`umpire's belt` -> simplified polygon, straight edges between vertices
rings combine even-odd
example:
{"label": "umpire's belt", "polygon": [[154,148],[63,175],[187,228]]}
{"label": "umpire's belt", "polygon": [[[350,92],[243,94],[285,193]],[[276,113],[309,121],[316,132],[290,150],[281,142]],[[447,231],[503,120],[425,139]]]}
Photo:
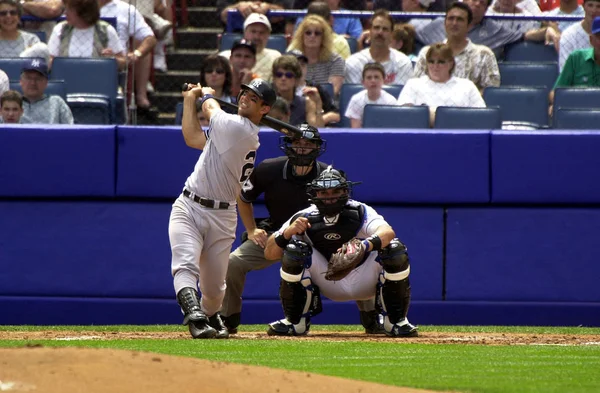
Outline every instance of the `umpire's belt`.
{"label": "umpire's belt", "polygon": [[192,193],[186,189],[183,190],[183,195],[191,199],[195,202],[201,205],[209,208],[218,209],[228,209],[230,205],[228,202],[222,202],[218,201],[197,196]]}

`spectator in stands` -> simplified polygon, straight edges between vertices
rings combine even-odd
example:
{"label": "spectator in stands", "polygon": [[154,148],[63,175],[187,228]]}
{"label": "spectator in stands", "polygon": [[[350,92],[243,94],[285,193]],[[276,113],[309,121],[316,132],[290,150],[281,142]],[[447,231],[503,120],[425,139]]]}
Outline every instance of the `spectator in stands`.
{"label": "spectator in stands", "polygon": [[364,90],[353,95],[348,104],[345,115],[350,119],[352,128],[361,128],[363,121],[363,114],[365,106],[369,104],[376,105],[396,105],[397,99],[383,89],[385,74],[385,69],[380,63],[369,63],[364,66],[362,75]]}
{"label": "spectator in stands", "polygon": [[[371,10],[380,9],[385,9],[389,11],[419,12],[445,12],[449,3],[447,0],[373,0],[367,2],[367,9]],[[421,3],[419,9],[414,8],[416,3]]]}
{"label": "spectator in stands", "polygon": [[278,95],[286,100],[290,105],[290,124],[296,124],[307,123],[315,127],[322,127],[326,125],[323,119],[324,109],[318,90],[314,87],[305,87],[303,91],[304,96],[300,96],[296,95],[296,89],[297,83],[302,79],[302,71],[299,63],[296,57],[292,55],[284,55],[275,60],[272,71],[273,77],[273,86]]}
{"label": "spectator in stands", "polygon": [[23,67],[20,80],[21,88],[23,92],[23,98],[24,116],[28,118],[32,123],[51,124],[74,124],[73,114],[67,104],[60,96],[43,94],[48,84],[48,68],[46,62],[43,58],[34,58],[27,61]]}
{"label": "spectator in stands", "polygon": [[562,71],[566,61],[570,54],[577,49],[589,48],[590,44],[589,36],[591,33],[593,21],[594,23],[595,18],[600,16],[600,0],[584,0],[583,6],[585,15],[582,21],[567,28],[562,34],[560,39],[559,60],[559,68],[562,73]]}
{"label": "spectator in stands", "polygon": [[289,104],[282,96],[278,96],[274,104],[272,105],[268,115],[274,118],[285,122],[290,124],[291,110]]}
{"label": "spectator in stands", "polygon": [[[244,39],[253,43],[256,49],[256,61],[254,66],[252,72],[265,80],[270,81],[272,65],[274,60],[282,54],[278,51],[266,47],[271,31],[271,25],[268,18],[264,14],[254,13],[248,16],[244,22]],[[219,52],[221,56],[231,59],[231,50]]]}
{"label": "spectator in stands", "polygon": [[[520,6],[519,0],[496,0],[487,10],[485,15],[508,14],[512,14],[526,16],[541,15],[541,12],[538,7],[535,13],[534,13]],[[500,20],[497,22],[514,31],[519,31],[524,34],[528,31],[539,27],[539,22],[532,20]]]}
{"label": "spectator in stands", "polygon": [[23,100],[21,95],[19,92],[12,90],[8,90],[0,95],[0,113],[1,115],[0,122],[6,124],[20,124],[29,123],[29,120],[25,117],[23,117]]}
{"label": "spectator in stands", "polygon": [[[554,90],[558,87],[600,87],[600,17],[596,17],[593,22],[589,36],[589,41],[591,47],[583,49],[577,49],[570,54],[554,86]],[[554,99],[554,91],[552,91],[549,98],[551,109]]]}
{"label": "spectator in stands", "polygon": [[333,85],[334,96],[338,96],[344,80],[345,62],[342,58],[333,51],[333,45],[332,30],[329,24],[321,17],[317,15],[308,15],[302,22],[294,35],[289,50],[298,50],[304,54],[308,60],[306,80],[313,84],[330,83]]}
{"label": "spectator in stands", "polygon": [[452,49],[448,44],[438,43],[430,46],[426,54],[426,74],[418,78],[410,79],[403,88],[398,99],[398,104],[404,106],[426,105],[430,110],[430,124],[434,125],[435,111],[438,106],[475,107],[486,107],[485,103],[479,91],[473,82],[467,79],[452,76],[455,65]]}
{"label": "spectator in stands", "polygon": [[4,71],[0,70],[0,95],[9,90],[10,84],[9,79],[7,75]]}
{"label": "spectator in stands", "polygon": [[380,9],[375,11],[371,19],[370,40],[370,47],[362,50],[350,56],[347,61],[346,66],[345,83],[353,83],[357,84],[362,82],[362,74],[365,64],[377,62],[383,66],[386,72],[384,84],[404,85],[408,79],[412,76],[413,70],[412,63],[408,57],[403,53],[391,48],[392,34],[394,27],[394,22],[388,11]]}
{"label": "spectator in stands", "polygon": [[13,0],[0,0],[0,57],[30,57],[37,56],[47,58],[48,54],[47,46],[41,42],[37,35],[19,29],[20,19],[23,12],[21,4],[17,1]]}
{"label": "spectator in stands", "polygon": [[[218,14],[224,28],[229,27],[230,31],[239,33],[246,30],[246,20],[251,14],[256,13],[266,15],[269,11],[274,10],[293,9],[293,0],[278,0],[260,1],[256,0],[236,2],[236,0],[217,0],[216,5]],[[291,33],[293,28],[293,21],[289,21],[289,27],[285,18],[281,17],[274,17],[270,16],[269,20],[273,23],[269,25],[269,31],[274,34],[280,34]],[[232,16],[231,25],[227,27],[228,21],[228,11],[234,9],[240,12]]]}
{"label": "spectator in stands", "polygon": [[231,51],[229,59],[232,69],[231,95],[236,98],[241,88],[241,84],[246,84],[259,76],[252,71],[256,62],[256,47],[253,42],[244,39],[234,41]]}
{"label": "spectator in stands", "polygon": [[326,89],[323,84],[315,84],[306,80],[306,76],[308,71],[308,58],[298,50],[293,50],[285,54],[293,55],[297,58],[302,70],[302,77],[297,86],[296,91],[296,95],[303,97],[304,95],[304,88],[307,86],[316,87],[321,99],[324,112],[323,116],[323,120],[326,125],[339,122],[340,118],[339,110],[335,103],[334,99],[330,93]]}
{"label": "spectator in stands", "polygon": [[[583,18],[585,14],[584,10],[581,4],[583,4],[583,0],[553,0],[552,5],[542,0],[540,3],[540,7],[546,16],[579,16]],[[558,27],[560,32],[564,32],[568,27],[577,23],[579,23],[574,21],[558,21]]]}
{"label": "spectator in stands", "polygon": [[[117,18],[117,30],[121,43],[126,52],[126,58],[129,64],[135,68],[135,80],[133,81],[138,114],[149,118],[149,120],[155,120],[157,116],[157,111],[151,108],[151,104],[148,95],[148,84],[152,66],[151,59],[151,54],[157,42],[153,33],[141,14],[136,8],[129,4],[119,0],[97,0],[100,7],[100,16],[104,18]],[[130,39],[133,39],[133,46],[129,45]]]}
{"label": "spectator in stands", "polygon": [[[41,31],[45,33],[46,37],[49,37],[56,23],[53,19],[60,17],[64,11],[64,5],[62,0],[26,0],[20,1],[23,10],[23,14],[33,16],[42,19],[46,19],[48,20],[43,22],[37,21],[27,21],[23,23],[23,29],[30,31]],[[39,56],[39,53],[31,57]]]}
{"label": "spectator in stands", "polygon": [[[329,6],[326,2],[322,1],[314,1],[310,3],[307,9],[307,15],[319,15],[333,27],[333,18]],[[350,47],[346,38],[343,35],[337,34],[334,30],[332,34],[333,44],[333,51],[345,60],[351,55]]]}
{"label": "spectator in stands", "polygon": [[[471,80],[477,87],[482,94],[484,89],[491,86],[495,87],[500,86],[500,74],[497,62],[493,52],[488,47],[472,43],[468,36],[468,32],[469,26],[472,21],[473,15],[469,6],[461,2],[453,2],[446,13],[445,22],[445,28],[447,37],[444,42],[451,48],[455,65],[453,69],[453,76]],[[427,66],[427,62],[426,55],[431,47],[427,46],[421,50],[415,67],[413,77],[420,77],[426,74]]]}
{"label": "spectator in stands", "polygon": [[201,127],[204,129],[208,129],[210,123],[208,118],[207,118],[202,109],[202,106],[203,102],[200,98],[196,103],[197,118],[199,122]]}
{"label": "spectator in stands", "polygon": [[396,24],[392,33],[392,40],[390,46],[391,48],[399,51],[407,55],[413,64],[417,61],[417,55],[415,52],[415,29],[413,25],[406,23],[402,23],[400,24]]}
{"label": "spectator in stands", "polygon": [[235,97],[231,97],[232,69],[230,64],[227,58],[214,54],[205,58],[202,64],[200,76],[200,84],[203,86],[207,86],[213,88],[215,92],[214,96],[226,102],[235,103],[236,101]]}
{"label": "spectator in stands", "polygon": [[[363,28],[360,19],[357,17],[339,17],[333,16],[332,31],[344,37],[350,37],[358,39],[363,32]],[[340,8],[340,0],[326,0],[326,3],[330,11],[344,11],[344,9]],[[304,19],[299,17],[296,22],[295,30],[297,30]],[[324,18],[328,21],[330,19]]]}
{"label": "spectator in stands", "polygon": [[50,68],[54,57],[115,57],[120,69],[124,69],[126,64],[125,53],[115,28],[105,21],[100,20],[100,12],[97,0],[65,0],[66,20],[56,25],[50,37],[48,45],[50,54],[49,66]]}

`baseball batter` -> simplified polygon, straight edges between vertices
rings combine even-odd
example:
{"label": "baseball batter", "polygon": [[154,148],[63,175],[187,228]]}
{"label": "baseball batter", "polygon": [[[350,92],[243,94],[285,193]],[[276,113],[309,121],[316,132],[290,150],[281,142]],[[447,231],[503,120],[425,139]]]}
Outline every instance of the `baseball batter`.
{"label": "baseball batter", "polygon": [[[242,185],[252,173],[259,143],[259,122],[269,111],[277,95],[268,83],[260,79],[255,79],[243,86],[238,96],[238,113],[234,115],[224,112],[213,96],[214,89],[198,85],[188,85],[188,91],[183,92],[184,101],[183,106],[182,131],[187,146],[203,150],[193,172],[188,178],[182,193],[173,205],[169,225],[169,235],[172,253],[171,266],[175,292],[184,316],[183,324],[187,325],[193,338],[228,338],[228,332],[218,314],[225,291],[225,277],[232,244],[234,240],[237,222],[236,201]],[[209,129],[204,133],[196,117],[196,101],[202,97],[201,107],[209,122]],[[200,300],[198,285],[202,296]]]}
{"label": "baseball batter", "polygon": [[[321,311],[320,292],[333,301],[342,301],[368,299],[376,295],[378,305],[384,318],[383,325],[386,335],[394,337],[417,336],[417,328],[408,322],[407,315],[410,301],[409,260],[406,248],[395,236],[394,230],[373,208],[363,203],[349,199],[351,187],[354,183],[348,181],[342,172],[329,167],[312,182],[309,188],[313,205],[295,214],[276,232],[269,237],[265,251],[266,259],[282,259],[280,295],[285,318],[269,324],[268,335],[303,335],[309,332],[310,318]],[[343,278],[337,281],[328,281],[325,277],[330,257],[346,243],[353,238],[363,239],[363,245],[367,252],[359,264]],[[371,317],[378,318],[375,311]]]}

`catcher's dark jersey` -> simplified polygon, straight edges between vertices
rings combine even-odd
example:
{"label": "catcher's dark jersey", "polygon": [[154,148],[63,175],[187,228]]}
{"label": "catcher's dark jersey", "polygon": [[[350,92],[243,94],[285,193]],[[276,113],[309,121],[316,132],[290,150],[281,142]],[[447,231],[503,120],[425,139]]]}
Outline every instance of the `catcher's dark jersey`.
{"label": "catcher's dark jersey", "polygon": [[307,184],[316,178],[323,170],[327,168],[327,164],[320,162],[314,165],[310,173],[304,176],[294,176],[293,167],[286,156],[264,160],[256,167],[249,178],[242,187],[241,198],[244,202],[253,203],[263,192],[267,209],[269,213],[269,218],[265,220],[261,219],[257,220],[259,228],[269,231],[275,231],[295,213],[309,206],[307,191]]}

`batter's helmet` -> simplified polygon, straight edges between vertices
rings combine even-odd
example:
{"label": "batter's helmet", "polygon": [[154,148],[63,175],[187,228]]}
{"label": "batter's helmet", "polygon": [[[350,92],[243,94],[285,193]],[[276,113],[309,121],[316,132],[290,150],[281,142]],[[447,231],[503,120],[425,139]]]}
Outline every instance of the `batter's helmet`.
{"label": "batter's helmet", "polygon": [[[240,95],[244,90],[249,90],[253,92],[262,99],[267,106],[272,106],[275,101],[277,96],[275,91],[269,83],[262,79],[256,78],[251,81],[250,83],[241,85]],[[238,97],[238,103],[239,101],[239,95]]]}
{"label": "batter's helmet", "polygon": [[[279,147],[288,157],[291,164],[299,166],[306,166],[310,165],[321,155],[325,152],[326,145],[326,141],[322,139],[318,129],[306,123],[304,123],[298,126],[303,135],[300,138],[280,135],[279,143]],[[314,143],[317,147],[312,149],[308,148],[302,148],[300,152],[292,146],[294,140],[298,140],[299,139],[304,139]],[[307,153],[303,154],[305,150]]]}
{"label": "batter's helmet", "polygon": [[[361,182],[351,182],[346,179],[346,175],[343,171],[334,169],[331,165],[314,180],[308,186],[309,201],[316,205],[320,213],[329,217],[339,214],[349,200],[352,186]],[[335,197],[317,197],[317,191],[324,191],[330,189],[346,191],[342,195]]]}

